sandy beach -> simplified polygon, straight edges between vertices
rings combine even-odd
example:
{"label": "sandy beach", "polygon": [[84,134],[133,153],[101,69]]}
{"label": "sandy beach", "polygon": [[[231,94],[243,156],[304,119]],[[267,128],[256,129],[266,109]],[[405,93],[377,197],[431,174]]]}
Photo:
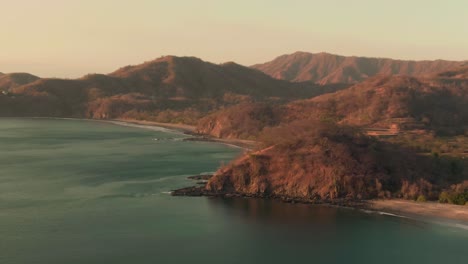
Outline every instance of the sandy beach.
{"label": "sandy beach", "polygon": [[424,220],[434,219],[435,220],[452,220],[468,224],[468,206],[455,205],[449,204],[443,204],[435,202],[423,202],[423,203],[405,200],[398,200],[373,200],[368,202],[368,208],[372,210],[386,212],[398,215]]}
{"label": "sandy beach", "polygon": [[195,126],[188,125],[184,124],[168,123],[164,123],[151,121],[138,120],[130,119],[115,119],[111,120],[101,120],[106,121],[112,122],[114,121],[127,123],[140,125],[161,127],[169,129],[177,130],[188,134],[200,136],[200,138],[193,138],[194,141],[203,141],[216,142],[229,145],[235,146],[246,149],[251,149],[255,147],[257,142],[252,140],[232,139],[222,139],[213,137],[209,135],[198,134]]}
{"label": "sandy beach", "polygon": [[151,126],[156,126],[171,129],[173,129],[189,133],[196,133],[196,127],[194,126],[183,124],[169,123],[165,123],[150,121],[141,120],[127,119],[114,119],[109,121],[113,121],[124,122],[126,123],[142,125]]}

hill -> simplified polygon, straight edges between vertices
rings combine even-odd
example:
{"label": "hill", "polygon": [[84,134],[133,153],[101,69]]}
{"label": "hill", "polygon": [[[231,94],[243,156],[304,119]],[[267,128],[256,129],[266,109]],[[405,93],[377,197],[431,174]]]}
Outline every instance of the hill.
{"label": "hill", "polygon": [[7,91],[7,92],[14,88],[33,82],[39,79],[39,77],[26,73],[16,73],[4,74],[0,73],[0,91]]}
{"label": "hill", "polygon": [[462,77],[467,68],[463,68],[450,71],[450,73],[457,73],[448,78],[446,73],[441,73],[429,78],[418,78],[402,76],[377,76],[344,90],[328,95],[323,95],[312,99],[295,102],[288,105],[288,112],[291,119],[317,117],[324,119],[332,119],[344,124],[362,126],[369,126],[373,127],[405,129],[405,125],[425,128],[437,131],[438,130],[463,128],[468,126],[468,110],[466,106],[468,102],[468,79]]}
{"label": "hill", "polygon": [[423,197],[430,199],[437,199],[443,190],[452,188],[450,184],[459,183],[468,178],[465,170],[453,170],[454,166],[466,166],[465,161],[418,155],[410,150],[365,136],[357,130],[350,127],[337,126],[326,122],[296,122],[289,125],[271,129],[265,133],[263,140],[264,148],[254,152],[248,153],[217,171],[209,181],[203,192],[208,195],[235,195],[259,197],[269,197],[308,202],[333,201],[337,199],[356,200],[376,198],[387,198],[396,197],[408,199]]}
{"label": "hill", "polygon": [[304,52],[298,52],[281,56],[269,62],[251,66],[275,78],[285,80],[296,82],[309,81],[322,84],[341,83],[357,83],[369,78],[380,74],[389,75],[404,75],[416,77],[420,77],[429,75],[462,65],[464,62],[438,60],[434,61],[414,61],[396,60],[383,58],[351,57],[342,56],[326,53],[319,53],[315,54]]}
{"label": "hill", "polygon": [[[0,115],[27,115],[74,117],[99,118],[131,118],[169,122],[193,123],[201,116],[215,109],[242,102],[290,100],[309,97],[326,92],[333,92],[343,86],[322,86],[311,83],[291,83],[286,81],[278,80],[256,70],[233,63],[228,63],[219,65],[203,61],[193,57],[181,57],[167,56],[135,66],[127,66],[107,75],[97,74],[91,74],[75,80],[55,79],[42,79],[10,89],[15,99],[10,97],[15,110],[7,109],[6,104],[0,107]],[[48,101],[48,107],[39,109],[40,101]],[[31,103],[36,97],[38,104]]]}
{"label": "hill", "polygon": [[333,93],[324,94],[313,98],[286,103],[273,106],[267,106],[259,104],[244,105],[241,110],[235,107],[221,110],[202,119],[199,123],[198,130],[203,133],[207,133],[217,136],[232,137],[248,135],[257,136],[266,127],[289,123],[299,120],[322,120],[359,127],[377,135],[395,135],[400,132],[409,130],[432,131],[440,135],[462,135],[468,133],[468,80],[466,76],[468,67],[461,67],[425,78],[419,78],[403,76],[376,76],[353,86]]}

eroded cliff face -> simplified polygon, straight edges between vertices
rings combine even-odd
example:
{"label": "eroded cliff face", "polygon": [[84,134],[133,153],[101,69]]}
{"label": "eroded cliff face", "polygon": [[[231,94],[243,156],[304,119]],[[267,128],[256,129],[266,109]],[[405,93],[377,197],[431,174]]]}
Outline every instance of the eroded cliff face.
{"label": "eroded cliff face", "polygon": [[444,175],[449,175],[444,164],[435,165],[430,157],[421,156],[409,151],[404,151],[392,145],[359,135],[355,136],[340,132],[336,133],[322,132],[312,136],[297,135],[297,139],[286,142],[279,140],[277,144],[256,152],[249,153],[219,170],[207,184],[206,191],[219,194],[242,194],[261,197],[285,197],[316,200],[351,199],[362,199],[400,197],[410,199],[414,199],[420,195],[430,198],[436,198],[441,187],[448,184]]}

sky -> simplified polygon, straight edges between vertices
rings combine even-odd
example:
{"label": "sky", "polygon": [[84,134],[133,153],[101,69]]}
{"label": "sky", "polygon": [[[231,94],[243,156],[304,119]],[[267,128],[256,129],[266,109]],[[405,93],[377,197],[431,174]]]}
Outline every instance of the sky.
{"label": "sky", "polygon": [[195,56],[214,63],[233,61],[245,65],[269,61],[280,55],[299,51],[336,53],[334,54],[419,60],[427,59],[468,60],[468,0],[462,0],[242,0],[48,0],[0,0],[0,72],[28,72],[44,77],[78,78],[88,73],[109,73],[123,66],[137,64],[166,55]]}

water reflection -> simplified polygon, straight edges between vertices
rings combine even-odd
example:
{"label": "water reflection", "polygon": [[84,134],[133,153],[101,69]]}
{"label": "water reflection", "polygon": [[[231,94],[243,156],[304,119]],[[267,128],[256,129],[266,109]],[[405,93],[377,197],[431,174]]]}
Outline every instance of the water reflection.
{"label": "water reflection", "polygon": [[292,225],[299,226],[310,225],[311,223],[318,224],[322,226],[334,226],[340,214],[343,209],[319,205],[297,204],[293,204],[285,203],[280,201],[250,198],[212,198],[207,200],[214,210],[223,210],[230,215],[237,215],[246,221],[267,223],[279,225]]}

